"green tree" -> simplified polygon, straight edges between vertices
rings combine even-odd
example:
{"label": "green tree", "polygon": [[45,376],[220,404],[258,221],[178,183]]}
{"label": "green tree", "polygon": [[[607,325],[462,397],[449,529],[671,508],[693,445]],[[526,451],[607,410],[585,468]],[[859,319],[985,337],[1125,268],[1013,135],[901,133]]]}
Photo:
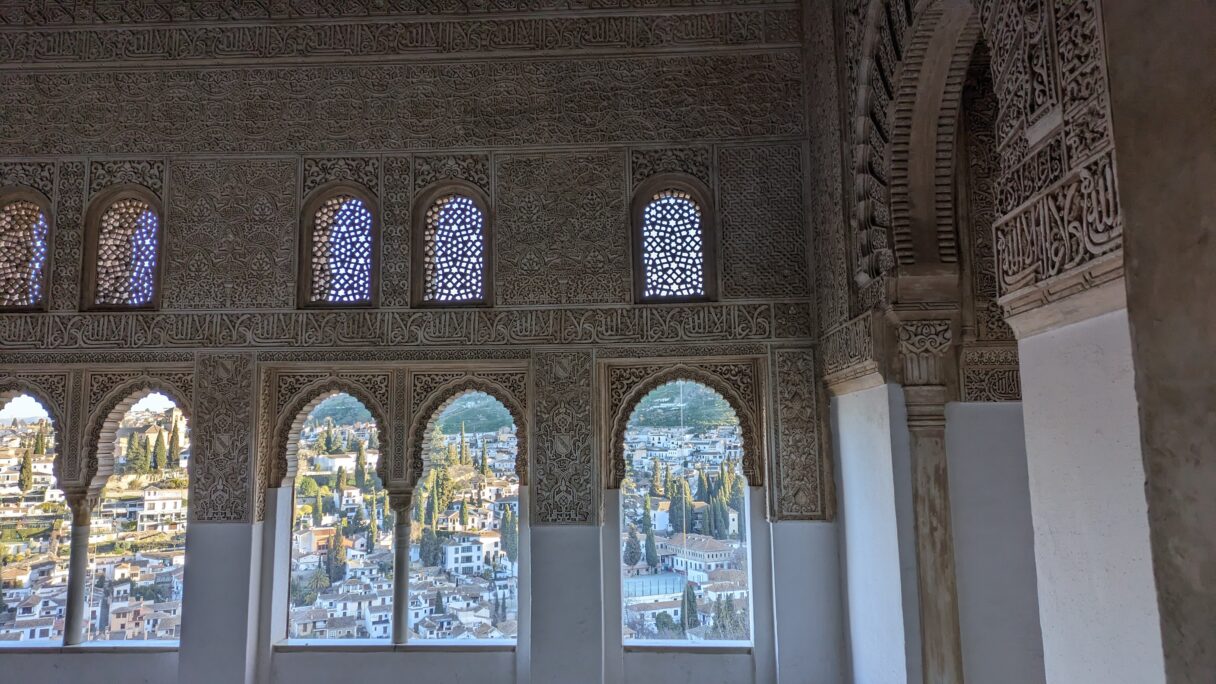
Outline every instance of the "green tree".
{"label": "green tree", "polygon": [[348,486],[346,471],[341,467],[338,468],[336,480],[336,489],[340,491]]}
{"label": "green tree", "polygon": [[465,500],[460,501],[459,520],[462,530],[468,530],[469,518],[467,504]]}
{"label": "green tree", "polygon": [[145,474],[149,472],[150,466],[149,456],[145,439],[134,433],[128,437],[128,446],[126,456],[126,472],[137,474]]}
{"label": "green tree", "polygon": [[672,497],[672,483],[670,469],[670,464],[665,463],[663,467],[663,483],[661,489],[663,496]]}
{"label": "green tree", "polygon": [[373,495],[371,498],[371,504],[372,510],[368,527],[368,551],[373,551],[378,539],[379,526],[378,522],[379,516],[376,505],[376,499]]}
{"label": "green tree", "polygon": [[454,466],[458,464],[459,458],[457,447],[455,444],[448,444],[445,451],[445,455],[442,462],[446,466]]}
{"label": "green tree", "polygon": [[460,465],[471,465],[472,463],[469,447],[467,442],[464,422],[461,423],[459,442],[459,461]]}
{"label": "green tree", "polygon": [[708,503],[711,499],[712,494],[707,476],[703,469],[697,468],[698,480],[697,501]]}
{"label": "green tree", "polygon": [[652,459],[651,480],[648,496],[653,496],[657,497],[663,495],[661,477],[661,468],[659,458]]}
{"label": "green tree", "polygon": [[167,446],[164,437],[164,431],[158,431],[155,445],[152,450],[150,461],[150,470],[157,471],[164,467],[167,467]]}
{"label": "green tree", "polygon": [[181,441],[181,437],[179,433],[178,424],[174,422],[170,435],[167,453],[167,467],[176,469],[181,467],[181,454],[182,450]]}
{"label": "green tree", "polygon": [[641,546],[637,535],[637,531],[635,527],[630,525],[627,538],[622,555],[622,560],[627,567],[634,567],[641,559],[642,555]]}
{"label": "green tree", "polygon": [[651,497],[648,493],[644,498],[643,512],[641,520],[641,524],[643,533],[649,532],[653,529],[652,514],[652,502]]}
{"label": "green tree", "polygon": [[33,455],[44,455],[46,452],[46,439],[45,426],[41,424],[35,436],[33,451]]}
{"label": "green tree", "polygon": [[346,550],[344,542],[344,534],[343,525],[335,525],[335,533],[331,539],[326,558],[326,567],[331,585],[339,582],[345,578],[346,568]]}
{"label": "green tree", "polygon": [[356,439],[355,444],[356,459],[355,460],[355,486],[362,491],[366,491],[368,487],[366,468],[366,457],[364,441]]}
{"label": "green tree", "polygon": [[424,566],[433,567],[437,567],[441,565],[443,559],[441,543],[431,526],[425,526],[422,531],[420,547],[420,559]]}
{"label": "green tree", "polygon": [[669,518],[672,530],[676,533],[687,533],[692,531],[693,520],[691,491],[687,482],[684,478],[678,478],[669,486],[669,492],[671,499],[669,514]]}
{"label": "green tree", "polygon": [[379,449],[378,430],[374,426],[369,432],[368,449]]}
{"label": "green tree", "polygon": [[424,457],[429,461],[433,463],[439,461],[446,452],[446,440],[437,420],[427,439],[424,449]]}
{"label": "green tree", "polygon": [[488,440],[483,440],[481,444],[480,469],[480,474],[485,478],[489,478],[491,474],[489,465]]}
{"label": "green tree", "polygon": [[18,479],[18,486],[22,493],[28,492],[33,487],[33,474],[32,463],[33,449],[26,449],[22,456]]}
{"label": "green tree", "polygon": [[519,554],[519,536],[518,521],[513,509],[509,506],[505,506],[502,519],[500,526],[503,550],[506,554],[508,559],[511,563],[515,563]]}
{"label": "green tree", "polygon": [[681,603],[681,617],[680,622],[683,632],[699,626],[700,622],[696,595],[691,582],[686,582]]}
{"label": "green tree", "polygon": [[302,497],[312,498],[317,496],[319,492],[319,487],[315,479],[309,476],[299,476],[297,483],[297,494]]}
{"label": "green tree", "polygon": [[319,499],[313,507],[312,512],[313,527],[320,527],[323,523],[323,507],[322,503]]}
{"label": "green tree", "polygon": [[660,562],[660,558],[657,550],[657,546],[653,528],[645,533],[645,556],[648,567],[650,567],[652,571],[658,568]]}
{"label": "green tree", "polygon": [[683,637],[683,631],[681,625],[673,620],[670,614],[664,611],[657,614],[655,620],[655,625],[658,637],[662,639],[679,638]]}

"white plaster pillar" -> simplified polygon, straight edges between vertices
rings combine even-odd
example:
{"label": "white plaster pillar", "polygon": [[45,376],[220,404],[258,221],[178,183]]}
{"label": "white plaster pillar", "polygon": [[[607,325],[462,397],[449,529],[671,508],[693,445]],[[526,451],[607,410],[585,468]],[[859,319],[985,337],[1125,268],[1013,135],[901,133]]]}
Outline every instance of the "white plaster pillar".
{"label": "white plaster pillar", "polygon": [[410,505],[412,497],[405,495],[390,496],[390,505],[394,512],[393,542],[394,560],[392,627],[392,644],[405,644],[408,639],[410,543]]}
{"label": "white plaster pillar", "polygon": [[831,402],[834,448],[837,457],[840,500],[838,519],[843,556],[844,590],[851,681],[869,684],[916,684],[921,681],[920,646],[913,525],[912,520],[910,452],[903,393],[899,386],[883,384],[834,397]]}
{"label": "white plaster pillar", "polygon": [[254,679],[257,654],[259,587],[261,580],[262,523],[191,521],[187,529],[185,574],[178,679],[179,684],[249,683]]}
{"label": "white plaster pillar", "polygon": [[966,681],[987,684],[1042,684],[1045,680],[1039,616],[1032,522],[1021,402],[952,402],[946,406],[946,446],[949,459],[950,491],[964,676]]}
{"label": "white plaster pillar", "polygon": [[1152,569],[1144,469],[1126,308],[1019,338],[1028,471],[1046,677],[1052,683],[1152,684],[1165,681],[1157,596]]}
{"label": "white plaster pillar", "polygon": [[775,615],[776,681],[780,684],[823,684],[848,681],[846,674],[841,572],[837,523],[828,522],[800,521],[779,521],[771,523],[773,584],[773,608]]}
{"label": "white plaster pillar", "polygon": [[69,496],[68,501],[72,514],[67,601],[65,619],[64,644],[68,646],[81,644],[84,639],[86,630],[85,625],[87,610],[85,603],[87,585],[90,580],[88,573],[88,561],[92,503],[87,496]]}
{"label": "white plaster pillar", "polygon": [[259,604],[258,641],[258,653],[256,663],[256,681],[262,684],[270,682],[274,645],[288,638],[289,590],[289,576],[291,545],[291,531],[293,522],[294,486],[285,486],[266,489],[266,519],[263,525],[263,541],[261,549],[262,580]]}
{"label": "white plaster pillar", "polygon": [[529,529],[532,553],[531,580],[536,590],[532,592],[531,684],[595,684],[603,681],[604,664],[603,653],[604,628],[601,571],[601,529],[594,525],[534,525]]}

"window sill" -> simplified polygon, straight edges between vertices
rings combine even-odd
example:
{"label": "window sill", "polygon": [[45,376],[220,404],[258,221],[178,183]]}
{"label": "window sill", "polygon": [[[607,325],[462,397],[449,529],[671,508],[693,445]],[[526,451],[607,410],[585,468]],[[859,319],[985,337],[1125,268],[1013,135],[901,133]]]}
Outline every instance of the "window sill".
{"label": "window sill", "polygon": [[625,644],[623,648],[626,653],[682,653],[738,655],[751,655],[755,649],[752,644],[744,642],[709,643],[705,642],[683,642],[642,641]]}
{"label": "window sill", "polygon": [[383,640],[321,640],[291,639],[275,645],[273,650],[277,653],[320,652],[334,653],[397,652],[445,652],[472,653],[513,652],[517,649],[515,641],[489,640],[471,643],[463,640],[416,640],[405,644],[395,645]]}
{"label": "window sill", "polygon": [[0,646],[0,655],[15,654],[41,654],[106,653],[142,654],[175,652],[179,650],[178,642],[153,642],[149,643],[123,642],[104,643],[100,642],[92,642],[83,644],[70,646],[49,644],[45,645]]}

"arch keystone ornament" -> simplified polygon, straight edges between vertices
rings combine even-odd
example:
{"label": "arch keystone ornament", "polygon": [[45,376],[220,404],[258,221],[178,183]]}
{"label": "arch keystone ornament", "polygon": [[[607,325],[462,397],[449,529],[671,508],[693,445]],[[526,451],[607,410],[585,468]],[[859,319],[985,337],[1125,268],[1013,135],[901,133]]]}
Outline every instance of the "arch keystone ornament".
{"label": "arch keystone ornament", "polygon": [[682,359],[678,360],[601,361],[599,370],[602,400],[601,453],[604,458],[605,488],[618,489],[627,472],[624,457],[624,437],[630,419],[639,402],[654,389],[675,381],[690,381],[704,385],[722,396],[735,412],[739,420],[743,447],[742,471],[750,486],[764,486],[766,455],[764,397],[765,357],[745,357],[710,361]]}

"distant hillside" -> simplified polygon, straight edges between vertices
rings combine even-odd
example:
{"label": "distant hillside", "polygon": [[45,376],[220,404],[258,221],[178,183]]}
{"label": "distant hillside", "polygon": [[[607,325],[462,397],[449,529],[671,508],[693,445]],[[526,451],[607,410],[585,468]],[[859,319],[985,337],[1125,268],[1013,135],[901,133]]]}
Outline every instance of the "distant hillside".
{"label": "distant hillside", "polygon": [[712,427],[737,424],[738,420],[728,403],[714,391],[698,383],[681,381],[667,384],[653,391],[639,402],[631,420],[630,426],[643,427],[680,427],[682,419],[685,427]]}
{"label": "distant hillside", "polygon": [[503,405],[491,396],[483,393],[471,393],[461,397],[451,404],[441,417],[439,422],[440,428],[446,435],[459,433],[463,421],[467,433],[491,432],[513,424],[512,416]]}
{"label": "distant hillside", "polygon": [[355,397],[345,394],[341,394],[328,399],[315,408],[311,415],[318,423],[322,423],[328,418],[332,418],[335,425],[348,425],[360,422],[367,422],[373,420],[370,412]]}

